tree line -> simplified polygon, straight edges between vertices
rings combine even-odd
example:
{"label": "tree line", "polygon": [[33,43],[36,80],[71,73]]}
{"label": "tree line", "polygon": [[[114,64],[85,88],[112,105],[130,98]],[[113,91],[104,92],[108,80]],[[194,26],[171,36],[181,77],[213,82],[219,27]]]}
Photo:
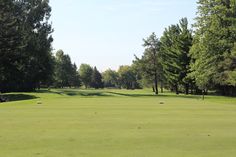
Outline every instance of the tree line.
{"label": "tree line", "polygon": [[135,89],[140,88],[138,81],[137,74],[137,73],[133,67],[129,66],[120,66],[119,70],[117,71],[116,71],[109,69],[101,73],[96,67],[92,67],[91,65],[87,64],[81,64],[79,68],[77,68],[76,64],[71,62],[70,56],[65,54],[62,50],[60,50],[56,52],[55,56],[53,56],[54,60],[54,68],[53,81],[47,86],[52,86],[58,88],[70,87],[77,88],[84,86],[84,88],[93,88],[97,89],[106,88],[116,88]]}
{"label": "tree line", "polygon": [[144,40],[145,52],[141,58],[136,57],[134,63],[140,70],[142,76],[152,81],[153,88],[155,93],[158,94],[158,85],[163,86],[179,94],[179,92],[196,94],[201,93],[204,95],[207,91],[212,90],[216,91],[222,95],[236,96],[236,1],[232,0],[198,0],[198,11],[196,21],[192,28],[188,28],[188,21],[186,17],[180,20],[179,24],[168,26],[159,40],[154,33]]}
{"label": "tree line", "polygon": [[[83,85],[87,88],[98,88],[109,87],[111,86],[115,88],[119,87],[130,88],[134,86],[133,80],[126,80],[129,79],[134,79],[128,67],[121,67],[122,75],[118,80],[117,73],[113,76],[115,80],[110,81],[106,76],[107,81],[103,81],[101,73],[97,69],[96,67],[92,67],[87,64],[82,64],[78,70],[77,66],[71,62],[70,56],[65,54],[61,49],[54,55],[52,52],[52,47],[51,45],[53,41],[52,35],[53,31],[51,24],[49,21],[51,14],[51,8],[49,5],[49,0],[0,0],[0,92],[34,91],[35,90],[42,87],[49,87],[51,86],[59,88],[70,87],[79,87]],[[122,80],[122,84],[117,82]]]}
{"label": "tree line", "polygon": [[195,24],[190,28],[187,18],[182,18],[178,24],[171,25],[164,30],[163,35],[159,38],[153,33],[142,42],[145,50],[141,57],[135,56],[132,66],[122,66],[116,71],[109,69],[101,73],[98,69],[87,64],[81,64],[79,69],[76,64],[71,62],[70,56],[65,54],[62,50],[57,51],[55,55],[52,52],[52,48],[51,44],[53,40],[52,35],[53,30],[50,22],[49,22],[51,10],[48,0],[0,0],[0,87],[0,92],[31,91],[41,87],[48,87],[50,86],[59,88],[72,87],[81,87],[82,85],[86,88],[118,88],[133,89],[150,87],[156,95],[167,89],[178,93],[193,94],[206,94],[209,90],[213,90],[223,95],[236,96],[236,2],[233,0],[198,0],[198,10]]}

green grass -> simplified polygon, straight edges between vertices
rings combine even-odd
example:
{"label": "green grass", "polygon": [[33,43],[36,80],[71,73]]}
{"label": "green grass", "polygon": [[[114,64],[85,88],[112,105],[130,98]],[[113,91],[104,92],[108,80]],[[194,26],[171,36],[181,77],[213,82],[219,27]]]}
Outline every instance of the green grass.
{"label": "green grass", "polygon": [[[134,91],[118,90],[67,90],[41,91],[37,93],[14,93],[15,97],[19,94],[32,99],[23,101],[19,101],[4,103],[0,104],[0,157],[223,157],[236,157],[236,99],[228,97],[207,96],[206,100],[202,101],[199,96],[178,96],[169,93],[158,96],[154,96],[149,90],[138,90]],[[161,100],[166,104],[160,105]]]}

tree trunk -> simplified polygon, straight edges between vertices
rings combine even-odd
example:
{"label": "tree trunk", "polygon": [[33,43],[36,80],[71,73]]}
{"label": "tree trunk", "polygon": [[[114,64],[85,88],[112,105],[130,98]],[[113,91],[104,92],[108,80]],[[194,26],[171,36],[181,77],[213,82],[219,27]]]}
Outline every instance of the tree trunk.
{"label": "tree trunk", "polygon": [[190,89],[191,88],[190,90],[191,94],[194,94],[193,86],[191,85]]}
{"label": "tree trunk", "polygon": [[176,88],[176,94],[179,95],[179,91],[178,86],[177,84],[175,90]]}
{"label": "tree trunk", "polygon": [[155,94],[158,95],[159,94],[158,91],[158,83],[157,76],[155,76],[154,85],[155,90]]}
{"label": "tree trunk", "polygon": [[155,89],[153,85],[152,88],[153,92],[155,92]]}
{"label": "tree trunk", "polygon": [[185,94],[188,95],[189,93],[189,84],[186,84],[185,87]]}
{"label": "tree trunk", "polygon": [[205,90],[203,88],[202,93],[202,100],[205,100]]}
{"label": "tree trunk", "polygon": [[161,83],[161,93],[164,93],[164,86],[162,80]]}

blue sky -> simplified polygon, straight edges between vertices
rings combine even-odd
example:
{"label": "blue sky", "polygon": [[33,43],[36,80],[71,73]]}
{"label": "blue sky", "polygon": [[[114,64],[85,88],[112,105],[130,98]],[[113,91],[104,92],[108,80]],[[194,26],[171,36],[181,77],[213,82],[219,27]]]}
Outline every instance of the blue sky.
{"label": "blue sky", "polygon": [[51,19],[53,24],[54,32],[53,34],[54,40],[53,44],[54,52],[59,49],[62,49],[65,53],[70,55],[73,62],[75,62],[78,66],[82,63],[87,63],[93,66],[96,66],[101,72],[109,68],[116,70],[121,65],[130,65],[134,58],[134,54],[141,56],[143,52],[142,39],[145,38],[154,32],[160,37],[165,28],[172,24],[176,24],[182,17],[186,17],[189,19],[189,23],[192,24],[196,15],[197,7],[196,0],[115,0],[51,0],[50,4],[52,8],[52,15]]}

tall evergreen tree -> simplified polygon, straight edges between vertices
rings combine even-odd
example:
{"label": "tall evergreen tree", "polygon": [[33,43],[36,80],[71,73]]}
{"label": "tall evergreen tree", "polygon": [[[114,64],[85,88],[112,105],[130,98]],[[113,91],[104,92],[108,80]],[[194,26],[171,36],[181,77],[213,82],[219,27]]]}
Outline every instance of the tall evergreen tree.
{"label": "tall evergreen tree", "polygon": [[22,78],[21,69],[20,63],[21,65],[21,57],[20,50],[23,45],[24,45],[23,40],[23,38],[21,32],[21,24],[19,20],[20,16],[19,15],[16,7],[13,1],[7,0],[0,0],[0,92],[16,91],[20,88],[17,85],[21,82]]}
{"label": "tall evergreen tree", "polygon": [[71,72],[70,81],[69,81],[71,86],[76,87],[80,87],[81,86],[81,82],[79,74],[77,67],[78,66],[74,63],[71,68],[72,69]]}
{"label": "tall evergreen tree", "polygon": [[165,76],[169,83],[175,90],[178,95],[179,93],[179,87],[180,85],[184,86],[185,90],[185,93],[188,94],[189,92],[189,88],[191,80],[187,77],[189,72],[190,66],[189,68],[191,57],[190,59],[189,53],[192,43],[192,36],[191,31],[188,27],[188,23],[187,18],[182,18],[184,19],[181,19],[179,24],[175,25],[172,25],[165,30],[163,35],[161,38],[161,47],[160,52],[161,62]]}
{"label": "tall evergreen tree", "polygon": [[198,17],[196,18],[195,29],[196,29],[195,34],[194,42],[193,46],[191,50],[192,59],[191,69],[192,71],[191,76],[195,78],[198,86],[204,91],[211,87],[215,87],[220,90],[222,94],[227,95],[236,95],[236,57],[235,49],[236,39],[236,4],[235,0],[198,0]]}
{"label": "tall evergreen tree", "polygon": [[93,72],[91,78],[91,87],[97,89],[105,87],[104,86],[102,80],[102,76],[100,72],[98,71],[96,67],[94,67]]}

